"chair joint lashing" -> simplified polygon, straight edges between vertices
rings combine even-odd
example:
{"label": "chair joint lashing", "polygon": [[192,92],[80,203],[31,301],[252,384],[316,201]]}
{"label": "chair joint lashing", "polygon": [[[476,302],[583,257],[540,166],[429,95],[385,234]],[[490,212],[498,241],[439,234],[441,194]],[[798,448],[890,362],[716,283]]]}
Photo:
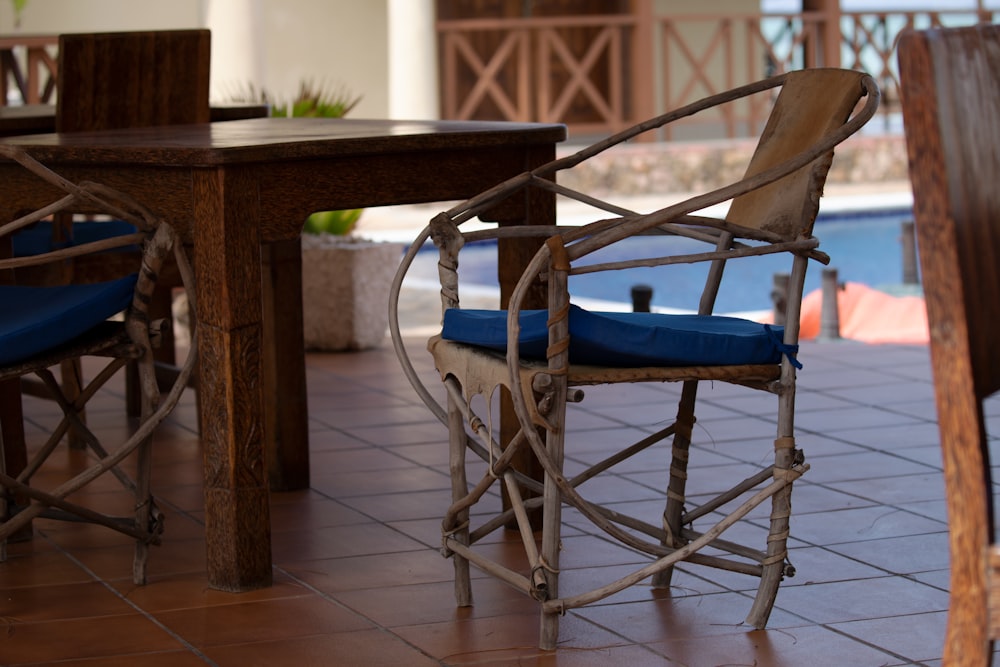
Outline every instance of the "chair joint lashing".
{"label": "chair joint lashing", "polygon": [[453,556],[455,552],[449,547],[449,541],[455,538],[456,535],[468,530],[470,525],[469,520],[466,519],[449,529],[442,528],[442,545],[440,551],[443,557],[448,558]]}
{"label": "chair joint lashing", "polygon": [[558,575],[560,570],[552,567],[543,556],[539,556],[537,563],[531,568],[531,596],[538,601],[543,602],[550,599],[550,589],[548,585],[547,573]]}
{"label": "chair joint lashing", "polygon": [[764,566],[772,565],[778,563],[784,562],[787,556],[787,550],[780,553],[770,556],[763,559],[762,564]]}
{"label": "chair joint lashing", "polygon": [[136,513],[144,507],[149,507],[148,524],[146,528],[146,537],[143,541],[147,544],[159,544],[161,541],[160,536],[164,534],[165,526],[165,516],[159,509],[151,496],[147,501],[139,503],[135,506]]}
{"label": "chair joint lashing", "polygon": [[792,436],[783,436],[775,439],[774,444],[774,448],[776,451],[794,449],[795,445],[795,438]]}

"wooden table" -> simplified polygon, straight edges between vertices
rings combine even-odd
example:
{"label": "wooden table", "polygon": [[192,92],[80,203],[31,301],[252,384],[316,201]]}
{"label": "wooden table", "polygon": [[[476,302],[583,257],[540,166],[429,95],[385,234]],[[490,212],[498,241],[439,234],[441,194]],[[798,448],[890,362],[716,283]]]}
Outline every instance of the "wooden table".
{"label": "wooden table", "polygon": [[[460,199],[471,196],[508,177],[553,159],[556,143],[566,138],[562,125],[473,122],[414,122],[375,120],[284,119],[264,118],[221,123],[85,133],[35,135],[0,139],[18,145],[71,180],[90,179],[123,190],[148,205],[178,229],[185,241],[193,244],[197,281],[197,318],[201,360],[199,394],[205,450],[206,536],[209,586],[228,591],[249,590],[271,584],[271,563],[267,460],[271,461],[271,488],[288,489],[308,487],[308,441],[301,305],[301,225],[313,211]],[[0,220],[20,209],[43,205],[35,180],[13,164],[0,162]],[[554,196],[544,193],[505,202],[489,218],[504,224],[551,224],[555,214]],[[501,248],[502,279],[509,284],[532,250],[511,245]]]}
{"label": "wooden table", "polygon": [[[19,135],[50,133],[56,131],[56,106],[52,104],[28,104],[13,106],[0,106],[0,137]],[[222,104],[213,104],[210,109],[211,122],[237,120],[265,117],[269,112],[268,106],[264,104],[226,103]]]}

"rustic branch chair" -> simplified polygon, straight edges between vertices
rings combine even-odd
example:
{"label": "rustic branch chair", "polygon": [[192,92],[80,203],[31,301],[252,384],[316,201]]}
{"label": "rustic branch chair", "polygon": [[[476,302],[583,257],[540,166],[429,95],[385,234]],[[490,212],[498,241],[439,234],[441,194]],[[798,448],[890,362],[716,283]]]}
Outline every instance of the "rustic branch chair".
{"label": "rustic branch chair", "polygon": [[[606,597],[652,576],[656,587],[669,587],[673,566],[683,560],[760,577],[759,589],[746,621],[757,628],[765,627],[782,577],[793,573],[786,551],[792,482],[808,469],[795,445],[793,423],[799,305],[808,260],[828,261],[811,232],[834,147],[860,129],[875,112],[881,95],[871,76],[846,70],[816,69],[789,73],[722,93],[643,123],[572,155],[514,178],[435,217],[410,248],[397,275],[390,304],[391,334],[404,370],[420,397],[449,429],[453,501],[442,522],[444,553],[455,560],[457,604],[471,605],[470,562],[541,602],[541,648],[555,648],[560,614]],[[758,94],[779,92],[744,179],[646,215],[555,185],[554,175],[629,139],[695,113]],[[684,493],[692,433],[698,382],[729,382],[776,395],[778,405],[773,464],[736,482],[732,489],[694,508]],[[564,448],[572,451],[572,434],[566,432],[567,403],[582,401],[582,386],[624,382],[683,382],[676,419],[660,413],[648,415],[657,432],[635,443],[608,443],[609,458],[569,478],[564,468]],[[698,315],[680,316],[657,313],[594,313],[570,303],[568,276],[580,273],[703,261],[711,264]],[[398,322],[398,292],[417,251],[429,237],[439,247],[443,330],[428,343],[447,392],[447,408],[422,383],[409,358]],[[542,235],[546,240],[516,284],[507,311],[461,310],[458,285],[459,250],[466,241],[517,234]],[[652,562],[617,580],[568,597],[560,591],[561,506],[573,507],[605,534],[652,557]],[[786,327],[711,315],[726,261],[783,252],[792,264]],[[663,515],[645,519],[625,516],[588,498],[586,481],[653,445],[672,438],[672,456]],[[505,199],[536,187],[595,206],[607,217],[578,228],[511,227],[464,232],[460,226]],[[587,265],[581,260],[624,239],[655,231],[705,242],[705,251],[650,260],[617,260]],[[490,396],[498,385],[510,389],[519,430],[506,442],[496,443],[490,415],[478,416],[472,409],[474,395]],[[721,533],[767,499],[771,499],[770,530],[765,545],[754,548],[720,538]],[[522,570],[477,548],[477,542],[512,521],[519,528],[528,565]],[[517,471],[510,462],[528,448],[544,468],[543,483]],[[509,508],[489,517],[481,502],[496,483],[509,495]],[[547,283],[547,311],[522,310],[522,303],[540,279]],[[467,448],[488,464],[486,473],[469,483],[466,470]],[[695,214],[704,208],[732,200],[728,214],[723,221]],[[542,507],[541,539],[538,547],[529,514]],[[700,531],[692,526],[699,518],[715,524]]]}
{"label": "rustic branch chair", "polygon": [[1000,546],[996,541],[989,443],[983,401],[1000,390],[1000,350],[995,333],[1000,314],[1000,102],[1000,25],[976,26],[906,33],[899,42],[899,56],[902,105],[914,201],[914,211],[930,334],[930,348],[939,422],[950,539],[950,603],[944,654],[944,665],[991,665],[994,639],[1000,637]]}
{"label": "rustic branch chair", "polygon": [[[208,123],[210,119],[209,88],[211,37],[209,29],[60,34],[56,130],[62,133],[180,124]],[[31,229],[24,229],[14,241],[15,256],[25,256],[97,238],[101,235],[122,233],[117,226],[74,219],[73,211],[64,211],[52,221],[41,221]],[[121,274],[124,266],[133,266],[136,259],[121,251],[100,256],[92,254],[43,268],[22,269],[21,282],[43,284],[102,281]],[[172,290],[180,285],[180,279],[171,262],[167,262],[150,306],[153,316],[171,322]],[[176,376],[176,355],[172,326],[163,327],[163,342],[154,354],[165,386]],[[136,382],[135,367],[130,365],[125,401],[130,416],[139,414],[141,398]],[[61,378],[64,388],[71,392],[82,382],[79,363],[69,359],[62,366]],[[29,392],[44,396],[47,392],[42,388],[32,390],[28,383]],[[71,430],[70,441],[77,441]]]}
{"label": "rustic branch chair", "polygon": [[[73,184],[53,173],[17,147],[0,145],[0,158],[17,161],[39,179],[29,187],[52,191],[52,203],[0,226],[0,242],[30,224],[64,210],[110,216],[134,225],[133,232],[23,258],[0,259],[0,273],[9,279],[11,271],[94,254],[141,247],[131,274],[104,282],[48,286],[0,285],[0,383],[37,375],[55,399],[64,414],[45,443],[29,452],[11,450],[25,445],[0,439],[0,548],[35,517],[89,521],[136,538],[133,578],[137,584],[145,583],[148,545],[159,543],[163,523],[150,494],[151,438],[154,430],[176,405],[196,361],[195,341],[173,387],[161,398],[153,366],[152,347],[158,334],[148,315],[148,305],[161,269],[167,259],[175,260],[185,288],[193,288],[193,274],[180,243],[172,228],[125,195],[94,183]],[[136,430],[116,447],[107,447],[83,422],[79,414],[88,400],[126,363],[135,361],[138,366],[142,396],[141,414]],[[58,442],[70,427],[80,433],[94,459],[91,465],[51,490],[31,485],[46,460],[56,452]],[[109,517],[70,499],[70,495],[110,471],[134,494],[130,517]],[[74,397],[67,397],[50,369],[66,360],[88,355],[105,358],[108,363]],[[136,454],[134,480],[125,472],[123,464],[132,453]],[[123,319],[108,319],[124,310]],[[17,461],[16,469],[6,469],[11,461]]]}

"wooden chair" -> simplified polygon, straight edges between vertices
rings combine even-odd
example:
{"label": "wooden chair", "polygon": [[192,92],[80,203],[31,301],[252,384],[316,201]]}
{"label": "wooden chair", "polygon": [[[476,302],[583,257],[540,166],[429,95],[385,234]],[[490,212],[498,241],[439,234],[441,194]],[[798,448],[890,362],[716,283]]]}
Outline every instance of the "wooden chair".
{"label": "wooden chair", "polygon": [[[683,561],[747,574],[759,578],[758,591],[746,621],[757,629],[766,626],[781,579],[794,573],[786,551],[792,483],[809,468],[796,444],[793,425],[799,307],[808,260],[829,261],[811,232],[834,147],[862,127],[879,106],[879,90],[870,76],[845,70],[817,69],[789,73],[722,93],[635,126],[584,150],[521,175],[435,217],[403,258],[390,301],[391,332],[403,369],[423,401],[449,429],[453,499],[442,525],[444,552],[455,560],[457,604],[471,605],[470,562],[541,602],[540,647],[555,648],[560,615],[652,577],[655,587],[669,587],[673,566]],[[553,183],[556,174],[627,140],[681,118],[752,96],[773,100],[773,109],[743,180],[644,215]],[[694,429],[699,381],[730,383],[773,394],[778,401],[772,466],[752,467],[725,492],[698,502],[687,496],[688,462],[702,454]],[[568,405],[583,400],[583,386],[623,382],[679,382],[683,386],[675,419],[654,410],[641,425],[653,433],[636,442],[607,442],[608,458],[568,477],[563,452],[572,452],[573,440],[567,421]],[[571,304],[569,277],[575,274],[704,261],[710,264],[698,315],[682,316],[653,313],[593,313]],[[413,369],[397,320],[399,290],[416,252],[429,237],[439,247],[443,328],[428,344],[447,392],[447,406],[442,406]],[[466,310],[459,307],[459,251],[467,241],[517,235],[543,236],[544,244],[525,269],[505,311]],[[792,267],[785,328],[711,314],[726,263],[764,254],[784,254]],[[594,531],[651,556],[651,562],[620,578],[569,596],[560,590],[561,511],[571,506],[578,529],[584,517]],[[672,455],[662,450],[666,495],[662,516],[628,516],[589,497],[587,482],[633,456],[670,439]],[[522,197],[537,187],[596,207],[599,219],[581,228],[510,227],[464,232],[460,226],[511,196]],[[600,254],[627,239],[650,233],[679,235],[705,246],[680,255],[635,259]],[[766,541],[754,547],[721,538],[722,533],[763,502],[770,501],[770,529]],[[473,398],[483,394],[488,411],[496,387],[508,388],[517,418],[516,433],[498,443],[491,414],[477,415]],[[524,550],[516,562],[479,543],[494,531],[510,523],[519,529]],[[528,449],[542,465],[544,481],[522,474],[510,463]],[[525,310],[523,304],[541,280],[547,287],[547,310]],[[468,480],[466,449],[486,463],[486,474]],[[509,507],[493,513],[489,490],[501,485],[509,499]],[[698,214],[705,208],[731,200],[728,216],[720,220]],[[542,508],[541,545],[536,544],[530,513]],[[696,520],[710,525],[696,531]]]}
{"label": "wooden chair", "polygon": [[989,444],[982,401],[1000,389],[1000,349],[995,334],[1000,315],[1000,64],[1000,25],[980,26],[909,32],[901,38],[898,52],[904,122],[914,199],[914,212],[930,333],[930,349],[938,412],[950,537],[950,602],[944,656],[944,665],[991,665],[994,638],[1000,637],[1000,547],[996,543]]}
{"label": "wooden chair", "polygon": [[[42,381],[63,412],[44,444],[25,449],[23,442],[9,442],[6,428],[0,430],[0,561],[7,539],[25,528],[36,517],[93,522],[135,538],[133,581],[145,584],[148,545],[159,543],[163,526],[150,489],[152,433],[175,406],[196,362],[196,342],[167,395],[161,397],[153,366],[153,345],[157,337],[157,325],[150,323],[148,305],[161,268],[168,257],[176,261],[185,288],[193,289],[193,273],[178,238],[170,226],[123,193],[92,183],[70,183],[44,167],[16,146],[0,145],[0,159],[17,161],[27,169],[15,185],[26,190],[52,192],[51,204],[0,225],[0,240],[56,212],[67,211],[108,215],[133,224],[132,232],[27,257],[0,259],[0,273],[139,245],[141,250],[130,273],[109,281],[42,286],[0,284],[0,382],[5,384],[33,375]],[[143,406],[136,429],[118,444],[103,442],[79,417],[85,405],[116,372],[131,361],[138,365]],[[46,479],[44,464],[57,450],[60,439],[72,427],[86,443],[91,461],[70,479],[53,482],[53,488],[43,488]],[[124,504],[125,516],[112,516],[87,504],[87,494],[74,494],[106,473],[112,473],[132,494],[132,500]],[[71,359],[86,355],[105,359],[106,365],[74,396],[67,395],[49,369]],[[124,310],[123,320],[108,319]],[[126,458],[133,475],[126,473]]]}
{"label": "wooden chair", "polygon": [[206,30],[157,31],[59,35],[60,59],[56,124],[58,133],[209,122],[210,31]]}
{"label": "wooden chair", "polygon": [[[164,31],[64,34],[59,36],[59,66],[56,126],[57,132],[73,132],[209,122],[210,30],[173,30]],[[56,267],[44,267],[50,275],[40,276],[41,266],[24,270],[20,281],[37,283],[102,281],[118,275],[135,261],[126,251],[99,256],[93,255],[65,262]],[[74,220],[72,212],[66,211],[50,223],[42,222],[33,230],[22,232],[22,244],[29,232],[42,240],[51,236],[52,244],[46,250],[111,231],[110,225]],[[168,261],[150,307],[153,317],[172,323],[172,294],[180,282],[175,267]],[[156,351],[158,370],[165,385],[176,376],[176,356],[172,326],[164,326],[163,343]],[[129,366],[126,394],[127,410],[133,416],[139,413],[140,401],[134,366]],[[79,362],[68,360],[62,372],[64,386],[70,391],[81,382]],[[40,251],[37,242],[32,249],[17,254],[29,254]]]}

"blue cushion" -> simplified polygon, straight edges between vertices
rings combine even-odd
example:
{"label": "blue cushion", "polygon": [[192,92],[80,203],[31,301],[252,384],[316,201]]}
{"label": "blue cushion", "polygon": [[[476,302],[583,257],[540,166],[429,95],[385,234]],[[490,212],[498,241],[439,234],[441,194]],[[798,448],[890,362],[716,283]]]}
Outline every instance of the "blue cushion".
{"label": "blue cushion", "polygon": [[[569,309],[570,359],[571,363],[617,367],[766,364],[779,363],[784,352],[793,361],[798,346],[785,346],[782,342],[783,328],[732,317],[640,313],[591,312],[574,305]],[[449,309],[444,316],[442,338],[505,352],[507,311],[498,310],[471,310]],[[547,310],[533,310],[521,312],[520,354],[527,359],[545,360],[548,341]]]}
{"label": "blue cushion", "polygon": [[134,233],[138,230],[130,223],[118,220],[104,221],[89,221],[73,222],[72,239],[58,244],[52,242],[53,229],[51,221],[43,220],[12,235],[13,256],[18,257],[30,257],[66,247]]}
{"label": "blue cushion", "polygon": [[137,273],[113,281],[89,284],[77,284],[48,287],[20,286],[0,286],[0,357],[0,364],[9,364],[28,359],[38,354],[70,341],[129,306],[135,289]]}

